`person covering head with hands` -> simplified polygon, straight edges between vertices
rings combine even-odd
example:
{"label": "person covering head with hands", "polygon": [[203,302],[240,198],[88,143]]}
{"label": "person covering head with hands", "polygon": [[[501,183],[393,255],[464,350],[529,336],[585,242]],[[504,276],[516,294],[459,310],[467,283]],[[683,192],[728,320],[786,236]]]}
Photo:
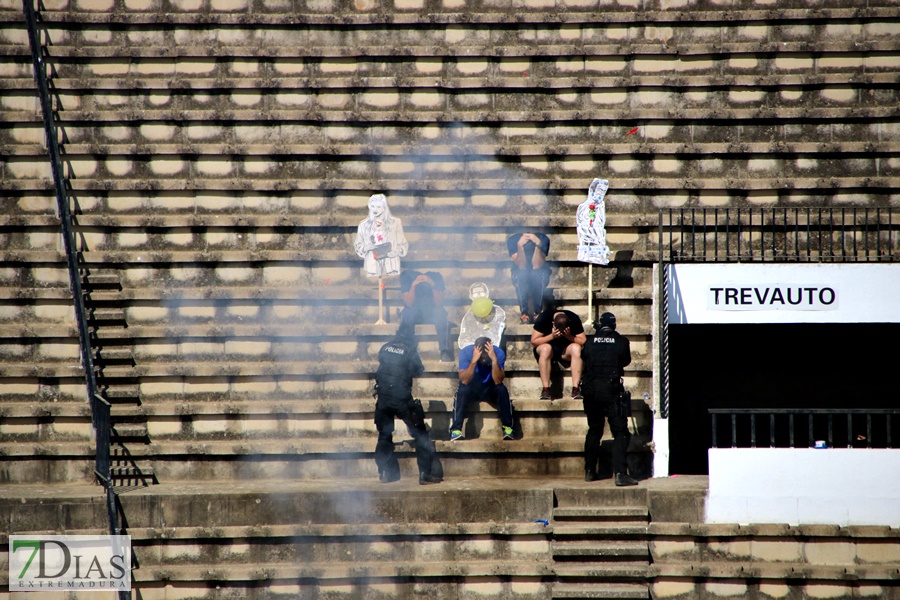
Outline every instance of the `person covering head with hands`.
{"label": "person covering head with hands", "polygon": [[451,441],[463,439],[462,427],[468,404],[473,400],[486,400],[496,404],[501,422],[503,440],[514,440],[512,408],[509,392],[503,382],[505,378],[505,353],[487,337],[480,337],[474,343],[463,348],[459,356],[459,386],[455,397],[451,427]]}
{"label": "person covering head with hands", "polygon": [[516,289],[521,314],[520,318],[522,324],[533,324],[541,309],[542,293],[549,283],[550,275],[550,269],[546,261],[550,246],[550,240],[544,233],[525,232],[511,235],[507,240],[507,248],[513,263],[511,270],[512,282]]}
{"label": "person covering head with hands", "polygon": [[550,401],[550,376],[553,363],[559,363],[562,367],[571,367],[572,381],[572,399],[582,399],[579,386],[582,370],[581,350],[586,341],[586,337],[582,323],[579,317],[571,311],[558,309],[551,305],[536,318],[531,337],[534,356],[538,362],[542,389],[540,399]]}

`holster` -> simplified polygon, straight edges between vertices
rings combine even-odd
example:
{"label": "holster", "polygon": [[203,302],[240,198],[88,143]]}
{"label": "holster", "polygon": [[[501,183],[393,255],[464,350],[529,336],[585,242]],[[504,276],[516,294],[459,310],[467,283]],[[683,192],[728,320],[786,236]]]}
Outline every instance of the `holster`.
{"label": "holster", "polygon": [[412,401],[411,414],[413,423],[415,427],[421,430],[426,430],[425,417],[425,412],[422,404],[420,400],[416,398]]}
{"label": "holster", "polygon": [[632,415],[631,392],[622,388],[614,403],[614,409],[617,415],[621,417],[631,417]]}

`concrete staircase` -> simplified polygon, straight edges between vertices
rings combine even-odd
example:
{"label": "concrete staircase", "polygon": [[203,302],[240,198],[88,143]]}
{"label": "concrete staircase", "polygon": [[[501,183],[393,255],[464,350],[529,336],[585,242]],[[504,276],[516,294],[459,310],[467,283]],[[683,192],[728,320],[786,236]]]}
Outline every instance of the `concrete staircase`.
{"label": "concrete staircase", "polygon": [[650,598],[649,581],[650,555],[648,543],[649,510],[646,491],[642,489],[615,489],[607,486],[602,488],[570,489],[557,490],[553,518],[554,527],[552,551],[557,579],[551,597],[561,599],[592,598],[598,599]]}

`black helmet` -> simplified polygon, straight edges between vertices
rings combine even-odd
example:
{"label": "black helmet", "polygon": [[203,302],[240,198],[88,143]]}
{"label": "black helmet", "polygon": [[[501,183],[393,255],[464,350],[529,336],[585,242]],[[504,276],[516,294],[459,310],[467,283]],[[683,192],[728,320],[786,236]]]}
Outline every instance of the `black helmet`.
{"label": "black helmet", "polygon": [[610,312],[606,312],[601,314],[596,324],[595,323],[595,328],[599,328],[606,327],[615,330],[616,328],[616,318],[614,314]]}
{"label": "black helmet", "polygon": [[415,333],[415,326],[411,325],[409,321],[401,323],[393,340],[415,348],[417,345],[417,341]]}

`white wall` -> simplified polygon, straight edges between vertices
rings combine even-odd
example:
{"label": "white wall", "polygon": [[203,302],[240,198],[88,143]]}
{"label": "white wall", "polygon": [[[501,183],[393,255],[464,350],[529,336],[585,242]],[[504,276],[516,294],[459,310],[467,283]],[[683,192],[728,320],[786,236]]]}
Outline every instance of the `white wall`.
{"label": "white wall", "polygon": [[709,488],[706,507],[706,522],[711,523],[782,523],[793,524],[880,525],[900,527],[900,449],[833,449],[725,448],[709,450]]}

